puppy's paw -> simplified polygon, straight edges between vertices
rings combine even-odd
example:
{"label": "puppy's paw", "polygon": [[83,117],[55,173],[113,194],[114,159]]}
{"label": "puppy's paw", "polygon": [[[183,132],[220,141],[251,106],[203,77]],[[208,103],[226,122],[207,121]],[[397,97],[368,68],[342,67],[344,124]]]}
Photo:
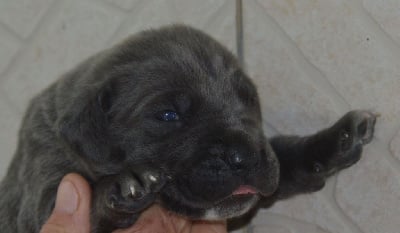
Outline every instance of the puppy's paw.
{"label": "puppy's paw", "polygon": [[[328,166],[328,173],[332,174],[339,170],[349,167],[358,161],[361,157],[363,146],[371,142],[373,138],[376,121],[378,115],[370,111],[360,110],[355,110],[347,113],[335,124],[328,130],[328,140],[325,142],[328,143],[333,147],[325,158],[325,167]],[[315,166],[315,170],[321,170],[319,166]],[[320,147],[324,145],[323,142]]]}
{"label": "puppy's paw", "polygon": [[363,146],[371,142],[374,135],[374,129],[378,115],[370,111],[356,110],[347,113],[331,127],[326,130],[324,130],[311,137],[310,144],[308,144],[307,157],[307,164],[311,164],[311,170],[313,174],[317,174],[324,179],[336,173],[337,172],[354,164],[361,158]]}
{"label": "puppy's paw", "polygon": [[106,204],[109,208],[119,212],[136,213],[142,210],[152,204],[155,200],[157,194],[165,184],[166,180],[164,176],[163,176],[158,172],[150,170],[141,169],[134,172],[136,173],[129,172],[125,172],[121,174],[114,177],[114,183],[111,187]]}
{"label": "puppy's paw", "polygon": [[114,229],[130,227],[140,215],[141,212],[155,202],[158,193],[164,186],[168,177],[163,175],[161,173],[144,166],[141,166],[132,172],[125,171],[117,175],[107,176],[100,179],[94,184],[93,197],[93,210],[91,214],[91,219],[93,226],[97,226],[103,231],[97,230],[92,232],[110,232]]}
{"label": "puppy's paw", "polygon": [[340,152],[345,153],[355,148],[355,147],[364,145],[370,143],[373,138],[376,121],[378,115],[372,112],[368,111],[359,110],[355,110],[347,113],[339,121],[337,125],[339,128],[338,148]]}

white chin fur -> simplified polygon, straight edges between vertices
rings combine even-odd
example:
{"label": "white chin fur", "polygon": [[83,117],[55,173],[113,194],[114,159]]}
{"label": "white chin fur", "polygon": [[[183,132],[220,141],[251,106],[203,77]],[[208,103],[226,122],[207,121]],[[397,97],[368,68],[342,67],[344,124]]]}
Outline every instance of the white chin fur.
{"label": "white chin fur", "polygon": [[217,206],[207,210],[204,215],[201,219],[206,220],[223,220],[235,217],[242,215],[246,213],[256,204],[260,197],[256,196],[255,195],[252,199],[243,204],[241,204],[241,207],[237,206],[238,205],[225,208],[221,207],[222,206]]}

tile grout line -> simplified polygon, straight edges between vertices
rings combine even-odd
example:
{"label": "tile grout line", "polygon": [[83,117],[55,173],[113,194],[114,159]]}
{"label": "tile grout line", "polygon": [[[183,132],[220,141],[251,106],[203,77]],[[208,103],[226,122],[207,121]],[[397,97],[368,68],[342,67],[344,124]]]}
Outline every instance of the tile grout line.
{"label": "tile grout line", "polygon": [[11,28],[5,23],[1,21],[0,22],[0,26],[13,37],[15,37],[19,42],[20,43],[22,44],[25,39],[23,36],[19,35],[16,31]]}
{"label": "tile grout line", "polygon": [[14,61],[18,56],[18,55],[22,49],[25,43],[25,39],[10,28],[7,25],[0,21],[0,28],[10,35],[7,36],[16,40],[15,44],[16,43],[18,47],[15,52],[7,63],[7,64],[1,72],[0,70],[0,82],[1,84],[4,76],[5,76],[6,72],[9,68],[8,68]]}
{"label": "tile grout line", "polygon": [[379,150],[386,150],[388,155],[389,156],[384,156],[385,159],[388,167],[392,168],[393,172],[399,174],[400,176],[400,160],[397,158],[395,156],[392,151],[391,146],[393,139],[390,140],[390,142],[386,143],[382,141],[377,138],[374,138],[375,142],[376,145]]}
{"label": "tile grout line", "polygon": [[329,208],[345,226],[353,232],[359,233],[363,233],[362,229],[361,228],[356,221],[351,218],[342,208],[337,201],[336,196],[336,192],[338,180],[338,175],[335,175],[332,187],[329,193],[328,194],[324,194],[322,195],[325,200],[325,202],[329,205],[328,209]]}
{"label": "tile grout line", "polygon": [[[390,166],[394,168],[395,165],[397,167],[396,171],[400,171],[400,159],[395,156],[395,154],[392,149],[392,144],[396,136],[396,135],[392,137],[385,147],[388,151],[390,155],[391,156],[387,157],[387,162],[388,160],[389,166]],[[397,134],[399,131],[396,132],[396,133]],[[382,144],[386,144],[384,143],[382,142]]]}
{"label": "tile grout line", "polygon": [[[102,5],[107,8],[114,10],[112,11],[117,11],[121,14],[127,15],[126,14],[131,10],[127,10],[120,7],[114,3],[113,2],[109,2],[104,0],[103,1],[91,0],[86,0],[86,1],[91,3],[92,4],[97,5],[95,4],[101,5]],[[100,1],[100,4],[99,3]]]}
{"label": "tile grout line", "polygon": [[[220,16],[221,18],[222,12],[220,12],[224,9],[227,9],[230,5],[230,0],[225,0],[224,3],[213,12],[202,25],[200,28],[205,28],[206,26],[211,24],[219,19]],[[236,38],[236,25],[234,26],[235,30],[235,31],[232,36],[235,38]],[[231,49],[232,53],[235,48],[235,44],[234,47]],[[234,14],[233,18],[236,18],[236,12],[235,15]],[[234,6],[234,10],[236,7],[237,6]]]}
{"label": "tile grout line", "polygon": [[[122,7],[114,2],[106,1],[107,0],[103,0],[101,1],[103,5],[114,9],[118,11],[120,11],[124,13],[129,13],[131,10],[131,8],[126,8]],[[94,3],[99,3],[96,1],[94,1]]]}

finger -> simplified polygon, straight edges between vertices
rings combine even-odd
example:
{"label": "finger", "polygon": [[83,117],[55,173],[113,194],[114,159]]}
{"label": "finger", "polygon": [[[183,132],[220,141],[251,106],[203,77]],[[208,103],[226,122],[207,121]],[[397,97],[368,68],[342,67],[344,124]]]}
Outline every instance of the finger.
{"label": "finger", "polygon": [[192,221],[186,218],[175,214],[171,212],[167,212],[168,215],[171,223],[174,227],[174,228],[177,233],[190,233],[191,231],[192,225]]}
{"label": "finger", "polygon": [[226,221],[211,222],[209,221],[199,221],[194,223],[193,222],[192,231],[189,233],[227,233],[227,228]]}
{"label": "finger", "polygon": [[190,227],[189,222],[185,219],[175,215],[167,211],[158,205],[154,205],[144,211],[140,217],[135,223],[134,225],[126,229],[122,230],[117,230],[112,233],[189,233]]}
{"label": "finger", "polygon": [[[163,218],[162,214],[158,206],[154,205],[149,208],[143,212],[137,221],[130,227],[126,229],[113,231],[113,233],[148,233],[167,232],[169,232],[164,229],[162,217]],[[161,228],[164,231],[160,231]]]}
{"label": "finger", "polygon": [[90,233],[90,201],[91,193],[89,185],[84,178],[76,174],[69,174],[63,178],[58,188],[56,201],[54,210],[47,221],[42,228],[41,233],[66,233]]}

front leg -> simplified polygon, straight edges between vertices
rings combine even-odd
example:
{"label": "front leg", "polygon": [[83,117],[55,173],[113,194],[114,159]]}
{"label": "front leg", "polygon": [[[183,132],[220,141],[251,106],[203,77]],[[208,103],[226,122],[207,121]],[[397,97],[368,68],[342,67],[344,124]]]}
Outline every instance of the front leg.
{"label": "front leg", "polygon": [[298,194],[315,192],[323,188],[326,180],[328,178],[337,172],[354,164],[361,158],[363,144],[364,145],[372,141],[377,114],[367,111],[351,111],[346,114],[332,126],[313,135],[305,137],[291,136],[278,136],[270,140],[271,145],[277,156],[280,164],[280,175],[279,186],[276,192],[271,196],[264,199],[261,204],[265,207],[268,207],[278,200],[285,199]]}
{"label": "front leg", "polygon": [[137,167],[134,172],[126,171],[119,174],[105,177],[96,182],[94,189],[93,209],[91,217],[93,233],[107,233],[118,228],[125,228],[131,226],[137,219],[140,216],[141,212],[155,202],[158,193],[164,185],[167,179],[161,173],[146,167]]}

